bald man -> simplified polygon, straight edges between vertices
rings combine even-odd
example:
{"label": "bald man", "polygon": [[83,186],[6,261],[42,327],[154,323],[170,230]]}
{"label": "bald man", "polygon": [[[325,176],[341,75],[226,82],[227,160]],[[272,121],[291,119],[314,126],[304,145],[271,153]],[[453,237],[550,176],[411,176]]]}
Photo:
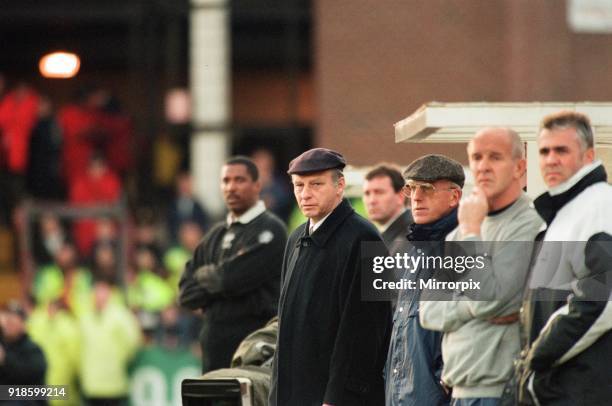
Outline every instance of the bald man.
{"label": "bald man", "polygon": [[[512,372],[513,361],[518,354],[520,345],[518,315],[522,297],[522,289],[528,272],[529,258],[525,251],[525,241],[533,241],[542,223],[541,219],[531,205],[531,201],[522,191],[522,179],[526,167],[523,144],[515,131],[507,128],[486,128],[479,131],[469,143],[467,149],[470,169],[475,179],[475,186],[471,194],[460,203],[458,216],[459,226],[447,236],[447,241],[468,242],[476,251],[471,255],[483,255],[488,252],[486,268],[477,275],[482,287],[469,300],[460,293],[453,292],[453,301],[421,301],[420,322],[424,328],[443,332],[442,352],[444,364],[441,382],[452,389],[452,406],[472,405],[493,406],[498,404],[505,384]],[[507,241],[511,243],[499,245],[498,241]]]}

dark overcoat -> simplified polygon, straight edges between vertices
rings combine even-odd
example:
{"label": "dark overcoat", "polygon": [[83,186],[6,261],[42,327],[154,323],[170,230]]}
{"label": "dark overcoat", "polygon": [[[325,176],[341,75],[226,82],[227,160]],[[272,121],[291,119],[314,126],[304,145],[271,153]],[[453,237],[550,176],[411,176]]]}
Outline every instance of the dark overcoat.
{"label": "dark overcoat", "polygon": [[282,276],[282,288],[279,308],[280,324],[271,391],[271,405],[312,406],[327,403],[337,406],[384,405],[383,369],[387,353],[391,318],[389,302],[367,302],[361,300],[361,243],[369,241],[382,242],[381,237],[371,224],[354,212],[347,200],[343,200],[312,235],[308,235],[307,223],[297,228],[289,238],[285,252]]}
{"label": "dark overcoat", "polygon": [[[411,209],[406,209],[385,231],[381,233],[382,238],[391,256],[395,255],[397,253],[404,253],[405,251],[407,239],[406,238],[410,225],[414,222],[411,213]],[[403,271],[400,269],[394,271],[392,278],[398,282],[403,276]],[[397,293],[390,298],[393,313],[395,311],[397,300]]]}
{"label": "dark overcoat", "polygon": [[[282,255],[286,240],[286,230],[284,224],[267,209],[246,224],[236,223],[229,226],[224,221],[213,227],[206,235],[187,264],[179,282],[179,304],[190,309],[203,309],[205,313],[204,321],[200,335],[203,358],[203,371],[229,367],[232,355],[240,343],[248,334],[262,327],[277,313]],[[210,267],[211,272],[201,281],[196,275],[201,267]]]}
{"label": "dark overcoat", "polygon": [[388,249],[390,254],[401,252],[405,244],[410,224],[412,224],[413,220],[410,209],[406,209],[381,235],[384,242]]}

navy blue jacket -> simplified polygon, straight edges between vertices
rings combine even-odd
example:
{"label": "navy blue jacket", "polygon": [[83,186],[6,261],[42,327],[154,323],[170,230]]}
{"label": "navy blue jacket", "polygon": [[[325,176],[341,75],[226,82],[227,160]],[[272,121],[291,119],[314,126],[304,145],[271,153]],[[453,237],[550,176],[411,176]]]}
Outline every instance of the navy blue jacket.
{"label": "navy blue jacket", "polygon": [[[386,405],[395,406],[448,405],[449,401],[440,384],[443,364],[441,350],[442,333],[422,328],[419,322],[419,290],[400,290],[394,315],[391,339],[385,370],[385,391]],[[421,249],[428,256],[443,252],[443,242],[446,235],[457,226],[457,209],[432,224],[425,225],[411,224],[409,228],[408,240],[412,241],[408,253]],[[418,287],[418,279],[428,280],[432,275],[426,275],[424,270],[420,269],[413,273],[407,269],[402,278],[417,281]],[[440,241],[440,245],[428,243],[430,241]],[[426,241],[421,244],[417,241]]]}

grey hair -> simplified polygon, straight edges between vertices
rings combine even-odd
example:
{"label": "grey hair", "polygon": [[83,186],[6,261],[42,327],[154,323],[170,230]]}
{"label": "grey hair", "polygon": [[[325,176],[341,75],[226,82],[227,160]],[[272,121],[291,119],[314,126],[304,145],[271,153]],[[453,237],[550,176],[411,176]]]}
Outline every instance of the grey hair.
{"label": "grey hair", "polygon": [[513,159],[524,159],[525,155],[524,145],[522,140],[519,134],[514,130],[509,128],[505,128],[510,139],[511,145],[511,153]]}
{"label": "grey hair", "polygon": [[334,184],[335,185],[337,186],[340,179],[340,178],[344,178],[344,175],[341,169],[336,169],[331,169],[331,177]]}
{"label": "grey hair", "polygon": [[522,140],[519,134],[514,130],[508,127],[485,127],[478,131],[475,136],[476,137],[481,134],[491,131],[504,131],[508,137],[511,145],[511,157],[515,160],[520,159],[524,159],[525,155],[524,145]]}
{"label": "grey hair", "polygon": [[594,136],[593,131],[589,117],[587,115],[573,111],[565,110],[547,116],[543,118],[540,128],[540,134],[543,129],[551,130],[571,128],[575,129],[583,151],[594,147]]}

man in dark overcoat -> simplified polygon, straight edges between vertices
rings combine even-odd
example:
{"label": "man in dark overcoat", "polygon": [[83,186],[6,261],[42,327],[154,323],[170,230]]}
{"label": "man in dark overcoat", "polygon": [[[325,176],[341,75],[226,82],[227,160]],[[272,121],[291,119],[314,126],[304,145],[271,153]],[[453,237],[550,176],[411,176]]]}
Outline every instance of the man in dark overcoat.
{"label": "man in dark overcoat", "polygon": [[287,243],[282,270],[279,309],[280,325],[272,381],[270,405],[310,406],[314,405],[355,406],[363,405],[374,406],[384,404],[384,387],[382,374],[387,350],[390,330],[390,306],[388,302],[369,302],[361,300],[361,280],[362,242],[383,242],[373,226],[354,212],[348,201],[343,198],[345,180],[342,171],[346,162],[340,153],[327,149],[317,148],[305,152],[290,163],[288,172],[291,176],[296,200],[302,212],[309,220],[293,232]]}
{"label": "man in dark overcoat", "polygon": [[258,197],[261,189],[257,167],[250,159],[241,156],[231,158],[222,166],[221,189],[229,213],[225,221],[218,223],[206,234],[194,253],[193,258],[187,263],[179,284],[179,303],[184,307],[195,310],[200,309],[204,312],[204,322],[200,336],[203,358],[203,372],[223,368],[229,368],[233,353],[248,334],[264,326],[277,312],[282,254],[286,241],[286,230],[282,221],[269,211]]}

